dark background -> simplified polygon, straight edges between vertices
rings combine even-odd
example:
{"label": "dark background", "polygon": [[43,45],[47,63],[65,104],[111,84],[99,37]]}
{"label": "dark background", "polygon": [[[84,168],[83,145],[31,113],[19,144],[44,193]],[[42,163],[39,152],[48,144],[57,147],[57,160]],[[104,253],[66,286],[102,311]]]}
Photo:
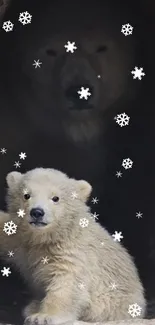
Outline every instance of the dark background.
{"label": "dark background", "polygon": [[[0,58],[0,119],[1,123],[0,132],[0,147],[7,147],[7,155],[0,156],[0,168],[1,172],[0,183],[0,209],[6,209],[4,200],[5,194],[5,178],[7,173],[14,169],[13,165],[18,159],[18,155],[21,151],[26,152],[27,156],[20,169],[21,173],[36,167],[50,167],[60,169],[72,177],[85,179],[91,182],[93,189],[92,197],[98,196],[100,202],[96,207],[90,202],[93,211],[99,212],[99,221],[112,234],[115,230],[122,231],[124,237],[122,242],[134,258],[144,285],[148,304],[147,318],[155,317],[155,242],[154,191],[154,168],[155,164],[154,143],[154,57],[155,7],[152,1],[109,1],[110,12],[115,12],[117,17],[117,24],[122,24],[129,21],[135,28],[133,38],[135,55],[133,66],[143,67],[146,75],[141,81],[131,79],[120,100],[113,104],[109,105],[102,116],[103,122],[103,131],[97,140],[78,144],[71,143],[65,134],[64,130],[55,125],[52,113],[57,103],[48,101],[52,111],[41,126],[38,116],[41,107],[35,99],[35,91],[32,102],[31,91],[27,86],[27,81],[24,74],[20,68],[24,59],[23,51],[31,55],[32,48],[28,44],[31,27],[38,44],[40,40],[36,24],[26,27],[21,35],[21,27],[16,27],[14,34],[5,33],[1,29],[0,36],[1,51]],[[0,277],[0,321],[19,323],[20,319],[21,308],[29,298],[29,291],[20,278],[19,274],[13,272],[9,278]],[[33,1],[33,5],[30,1],[12,1],[12,5],[5,15],[4,20],[16,21],[20,11],[28,10],[35,17],[41,15],[40,30],[44,30],[44,23],[47,17],[43,9],[44,3]],[[130,125],[123,128],[119,127],[114,120],[115,114],[126,112],[130,117]],[[126,171],[121,167],[122,159],[130,156],[134,163],[133,168]],[[63,23],[59,25],[60,30],[64,28],[64,24],[70,28],[68,21],[64,19]],[[51,113],[51,129],[47,132],[45,125],[49,123]],[[54,9],[55,1],[47,1],[46,4]],[[119,170],[123,172],[122,178],[117,178],[115,173]],[[136,212],[143,212],[143,219],[136,218]],[[101,6],[106,1],[96,1],[96,6]],[[35,118],[28,114],[30,110],[35,112]],[[80,29],[81,17],[76,17],[80,24],[75,26]],[[88,7],[87,15],[91,15],[92,9]],[[52,81],[46,87],[52,89]],[[92,26],[97,24],[97,20],[92,22]],[[62,114],[58,109],[58,116]],[[49,33],[54,33],[53,28]],[[42,97],[46,96],[42,91]],[[36,108],[38,104],[38,114]]]}

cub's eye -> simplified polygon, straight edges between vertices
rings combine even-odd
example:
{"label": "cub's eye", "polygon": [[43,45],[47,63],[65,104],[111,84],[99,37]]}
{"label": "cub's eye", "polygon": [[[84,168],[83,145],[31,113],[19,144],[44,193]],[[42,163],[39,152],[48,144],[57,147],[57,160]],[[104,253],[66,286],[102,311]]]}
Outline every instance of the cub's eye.
{"label": "cub's eye", "polygon": [[59,197],[57,196],[55,196],[52,198],[53,202],[58,202],[59,201]]}
{"label": "cub's eye", "polygon": [[99,46],[96,51],[98,53],[106,52],[107,50],[107,46],[103,45],[104,46]]}
{"label": "cub's eye", "polygon": [[29,200],[30,198],[30,194],[26,193],[25,195],[24,193],[24,198],[25,200]]}

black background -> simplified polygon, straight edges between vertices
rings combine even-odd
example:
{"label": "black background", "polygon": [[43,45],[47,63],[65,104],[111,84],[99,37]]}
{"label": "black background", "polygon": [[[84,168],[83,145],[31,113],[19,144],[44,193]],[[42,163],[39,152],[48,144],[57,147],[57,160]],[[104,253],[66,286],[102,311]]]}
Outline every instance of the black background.
{"label": "black background", "polygon": [[[0,35],[1,52],[0,57],[0,147],[7,147],[7,155],[0,156],[0,196],[1,209],[6,209],[4,201],[5,193],[5,178],[7,173],[14,169],[13,164],[21,151],[26,152],[27,156],[20,169],[21,173],[36,167],[52,167],[62,170],[72,177],[83,178],[91,182],[93,189],[92,197],[97,196],[99,200],[99,204],[95,206],[90,203],[93,211],[99,212],[99,222],[112,233],[116,230],[122,232],[124,237],[122,242],[128,249],[134,258],[144,285],[148,302],[148,317],[155,317],[154,301],[155,297],[155,244],[154,189],[155,185],[154,174],[155,157],[154,134],[154,101],[154,57],[155,8],[152,1],[112,1],[107,4],[113,10],[115,4],[118,21],[120,16],[120,26],[127,20],[135,26],[134,35],[136,56],[135,57],[135,65],[142,66],[146,74],[142,81],[133,80],[136,92],[132,99],[124,94],[122,101],[115,105],[109,107],[104,116],[104,132],[98,142],[80,146],[73,146],[63,138],[62,130],[56,130],[51,124],[52,135],[46,133],[44,129],[29,120],[24,109],[28,105],[24,92],[23,99],[24,105],[19,105],[22,95],[22,88],[24,83],[20,86],[19,74],[14,73],[22,57],[12,54],[12,48],[20,48],[18,37],[9,35],[7,41],[5,32],[1,30]],[[13,322],[19,323],[21,308],[26,302],[29,297],[28,289],[23,283],[19,275],[12,273],[9,278],[0,277],[0,286],[1,290],[0,301],[0,321]],[[4,21],[8,19],[16,21],[19,13],[26,10],[32,13],[33,17],[40,14],[46,22],[46,16],[43,11],[44,3],[33,1],[33,5],[28,1],[13,1],[12,5],[4,17]],[[114,121],[115,114],[125,111],[130,117],[130,123],[128,127],[120,128]],[[126,171],[120,166],[124,157],[129,157],[134,161],[133,168]],[[123,177],[118,179],[115,175],[119,169],[123,172]],[[136,218],[136,214],[139,210],[144,214],[142,219]],[[94,168],[96,158],[97,162],[97,172]],[[56,154],[58,146],[61,154]],[[102,3],[96,0],[96,6]],[[54,2],[50,1],[51,6],[55,6]],[[20,74],[21,81],[25,77]],[[37,27],[35,31],[37,38]],[[31,48],[26,50],[31,52]],[[85,164],[85,168],[80,167]]]}

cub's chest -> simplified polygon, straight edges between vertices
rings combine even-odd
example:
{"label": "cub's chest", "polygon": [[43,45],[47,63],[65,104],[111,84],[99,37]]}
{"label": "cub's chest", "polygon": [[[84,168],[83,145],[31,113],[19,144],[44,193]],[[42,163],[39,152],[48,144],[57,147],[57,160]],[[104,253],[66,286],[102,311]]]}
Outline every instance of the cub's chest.
{"label": "cub's chest", "polygon": [[20,247],[16,249],[14,253],[14,262],[16,266],[24,278],[29,281],[29,278],[32,278],[28,263],[28,257],[26,252],[24,248],[20,248]]}
{"label": "cub's chest", "polygon": [[[22,276],[25,280],[29,286],[30,288],[37,297],[42,297],[44,294],[44,289],[40,282],[35,281],[35,273],[36,269],[35,262],[35,257],[31,261],[25,248],[19,248],[14,251],[14,263],[16,267],[20,272]],[[38,283],[40,283],[40,284],[38,287]]]}

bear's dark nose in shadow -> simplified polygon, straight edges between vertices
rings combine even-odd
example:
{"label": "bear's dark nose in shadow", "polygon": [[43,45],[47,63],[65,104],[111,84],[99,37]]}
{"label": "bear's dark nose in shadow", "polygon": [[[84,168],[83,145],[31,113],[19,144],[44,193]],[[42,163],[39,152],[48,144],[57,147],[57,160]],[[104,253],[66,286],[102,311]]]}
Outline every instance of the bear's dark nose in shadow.
{"label": "bear's dark nose in shadow", "polygon": [[[76,83],[71,85],[66,89],[65,94],[65,96],[69,104],[69,109],[78,110],[82,110],[89,109],[93,107],[92,103],[94,92],[94,87],[91,85],[87,83]],[[85,88],[84,89],[88,88],[88,92],[92,95],[88,96],[86,96],[87,98],[86,100],[83,96],[83,98],[80,98],[80,93],[79,95],[78,91],[81,91],[81,87]]]}
{"label": "bear's dark nose in shadow", "polygon": [[32,208],[30,212],[30,215],[32,219],[34,222],[38,222],[42,221],[43,217],[45,213],[43,209],[39,208]]}

